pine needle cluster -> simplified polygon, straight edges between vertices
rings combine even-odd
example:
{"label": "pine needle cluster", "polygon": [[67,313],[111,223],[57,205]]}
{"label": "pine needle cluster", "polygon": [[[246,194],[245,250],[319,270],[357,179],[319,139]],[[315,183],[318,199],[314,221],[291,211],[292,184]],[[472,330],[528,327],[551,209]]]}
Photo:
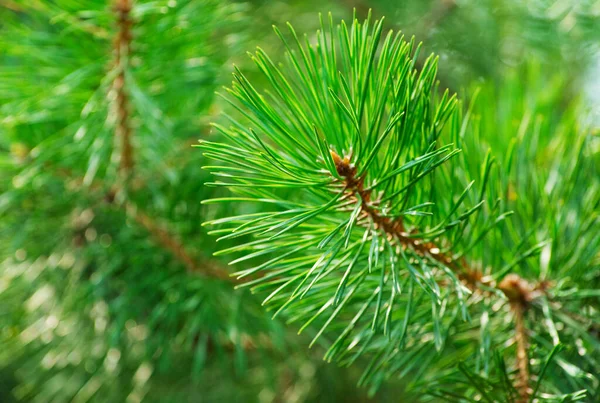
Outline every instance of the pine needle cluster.
{"label": "pine needle cluster", "polygon": [[242,115],[214,125],[224,142],[201,141],[199,147],[214,164],[206,167],[216,179],[206,185],[228,188],[234,195],[207,200],[203,203],[248,204],[248,210],[238,215],[227,214],[209,222],[220,241],[239,240],[218,253],[235,255],[230,264],[241,266],[236,277],[254,292],[263,295],[266,308],[303,329],[317,328],[312,344],[322,338],[329,339],[325,359],[348,367],[365,355],[370,361],[360,381],[374,390],[390,377],[402,376],[415,398],[527,402],[532,399],[559,401],[597,398],[599,359],[592,353],[600,347],[593,323],[598,319],[598,290],[588,285],[598,283],[600,179],[597,136],[579,120],[575,110],[559,110],[555,103],[527,102],[533,92],[517,93],[516,78],[505,83],[509,97],[499,97],[491,86],[472,93],[469,105],[463,105],[456,96],[440,89],[436,77],[438,59],[432,55],[417,68],[421,46],[395,32],[384,33],[382,20],[334,24],[331,15],[314,37],[299,37],[289,24],[289,36],[274,28],[287,50],[285,61],[275,62],[260,48],[250,56],[264,76],[264,84],[254,85],[237,69],[224,97]]}

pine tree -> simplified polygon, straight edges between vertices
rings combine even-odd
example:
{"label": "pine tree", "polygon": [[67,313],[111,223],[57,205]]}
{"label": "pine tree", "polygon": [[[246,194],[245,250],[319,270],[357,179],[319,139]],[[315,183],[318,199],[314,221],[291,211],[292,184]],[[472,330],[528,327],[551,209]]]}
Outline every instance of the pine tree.
{"label": "pine tree", "polygon": [[[384,35],[382,21],[335,25],[331,16],[316,35],[300,39],[293,30],[275,30],[281,41],[266,40],[263,27],[290,18],[307,33],[319,23],[311,16],[324,2],[234,3],[212,0],[0,1],[0,401],[362,401],[365,389],[379,401],[594,401],[600,398],[598,326],[600,170],[598,136],[574,93],[570,77],[579,77],[598,36],[592,3],[544,10],[537,4],[408,0],[400,12],[386,2],[344,2],[326,4],[344,16],[348,3],[365,10],[370,6],[395,17],[387,23],[416,34],[425,44],[393,34]],[[213,95],[229,72],[231,59],[240,67],[224,102]],[[542,63],[527,63],[507,74],[498,59],[514,62],[530,53],[541,54]],[[247,61],[241,58],[251,39],[265,44]],[[525,39],[517,49],[502,46],[518,32]],[[436,57],[421,57],[432,50],[443,55],[438,81]],[[199,137],[206,159],[190,147]],[[228,258],[239,272],[233,278],[223,260]],[[459,97],[444,89],[469,86]],[[207,236],[202,221],[221,239]],[[482,76],[490,81],[469,84]]]}
{"label": "pine tree", "polygon": [[375,389],[387,379],[401,375],[413,399],[494,401],[567,400],[598,400],[598,286],[600,179],[597,140],[574,107],[561,110],[556,104],[561,85],[544,89],[534,66],[529,67],[530,90],[519,89],[514,79],[503,84],[508,96],[495,96],[494,87],[484,87],[466,106],[436,82],[437,58],[432,55],[416,70],[420,45],[390,31],[384,35],[382,20],[334,24],[331,15],[314,37],[302,40],[289,24],[291,40],[275,29],[287,49],[285,61],[273,60],[260,48],[251,56],[267,83],[256,87],[238,70],[225,98],[244,116],[213,127],[227,139],[223,142],[201,141],[199,148],[216,163],[206,167],[217,179],[207,185],[228,188],[233,196],[208,200],[204,203],[248,204],[256,207],[241,214],[229,214],[208,222],[220,241],[239,239],[238,244],[220,251],[236,255],[231,264],[244,264],[236,276],[255,292],[265,296],[263,304],[303,330],[309,326],[318,329],[311,345],[323,336],[332,340],[324,358],[350,367],[362,355],[371,359],[359,382]]}

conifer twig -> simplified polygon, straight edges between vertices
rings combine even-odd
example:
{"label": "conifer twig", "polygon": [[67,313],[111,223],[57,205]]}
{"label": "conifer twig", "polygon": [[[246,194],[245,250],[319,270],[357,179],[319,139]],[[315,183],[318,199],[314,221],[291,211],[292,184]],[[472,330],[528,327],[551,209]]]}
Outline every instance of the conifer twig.
{"label": "conifer twig", "polygon": [[[114,62],[118,72],[113,84],[116,95],[116,101],[115,106],[117,117],[115,136],[120,145],[119,171],[123,177],[127,178],[131,177],[134,163],[128,94],[125,87],[125,72],[131,52],[132,32],[132,24],[131,14],[133,0],[116,0],[114,7],[117,17],[117,24],[118,30],[114,42],[115,57]],[[235,281],[226,271],[213,262],[206,261],[201,265],[187,252],[183,244],[173,235],[140,210],[131,201],[127,200],[121,204],[127,213],[140,225],[146,229],[158,242],[160,246],[172,253],[179,261],[183,263],[189,272],[197,273],[227,281]],[[108,199],[114,199],[114,193],[119,190],[117,186],[115,191],[109,193]]]}
{"label": "conifer twig", "polygon": [[4,0],[0,1],[0,7],[3,7],[11,10],[16,12],[20,12],[23,11],[23,10],[19,4],[14,1],[10,0]]}
{"label": "conifer twig", "polygon": [[[235,283],[238,281],[229,275],[228,271],[223,268],[218,262],[206,259],[202,259],[202,264],[198,263],[197,260],[188,253],[184,245],[170,232],[141,210],[132,202],[128,200],[123,203],[114,203],[116,196],[116,189],[112,188],[108,193],[105,193],[104,201],[120,207],[128,214],[151,235],[158,241],[159,246],[170,252],[187,268],[188,272],[200,274],[204,276]],[[60,169],[53,169],[55,173],[66,181],[74,180],[78,184],[77,189],[82,188],[83,180],[80,178],[76,178],[72,172],[66,169],[62,168]],[[95,179],[91,186],[92,189],[102,192],[108,187],[105,183],[97,179]],[[46,169],[53,167],[46,165]]]}
{"label": "conifer twig", "polygon": [[529,359],[527,354],[528,344],[528,338],[524,315],[528,305],[532,297],[532,290],[529,284],[519,276],[515,274],[508,274],[500,283],[498,287],[508,298],[514,315],[515,327],[515,339],[517,346],[517,365],[519,373],[515,387],[519,394],[519,398],[518,403],[525,403],[529,401],[530,376],[529,369]]}
{"label": "conifer twig", "polygon": [[[422,256],[428,256],[453,270],[470,288],[474,288],[481,283],[487,287],[494,286],[493,282],[484,280],[480,271],[469,269],[465,263],[459,264],[450,255],[441,252],[441,248],[432,242],[422,242],[418,239],[411,237],[407,231],[401,218],[392,219],[380,215],[373,207],[371,203],[371,191],[364,188],[364,177],[356,177],[357,170],[355,166],[351,164],[348,157],[341,158],[335,151],[330,151],[337,173],[343,178],[348,196],[354,198],[360,198],[362,213],[370,218],[377,228],[381,228],[390,239],[396,239],[403,247],[411,249]],[[525,325],[524,314],[528,304],[534,295],[529,283],[516,274],[511,273],[506,276],[497,288],[505,294],[511,305],[515,320],[515,338],[517,345],[517,355],[516,360],[519,373],[515,387],[519,393],[519,403],[528,402],[530,377],[527,351],[528,345],[527,329]]]}
{"label": "conifer twig", "polygon": [[429,256],[435,260],[453,269],[459,274],[463,271],[452,257],[446,254],[442,253],[440,248],[432,242],[428,242],[424,243],[417,239],[411,237],[405,228],[401,217],[393,220],[388,217],[383,217],[374,209],[370,203],[371,199],[371,191],[364,188],[363,178],[356,178],[356,168],[349,161],[348,157],[341,158],[337,153],[331,150],[331,155],[334,161],[338,174],[343,177],[348,194],[352,197],[359,196],[361,201],[361,208],[364,214],[368,215],[372,220],[377,228],[381,228],[389,237],[397,239],[404,247],[409,247],[422,256]]}
{"label": "conifer twig", "polygon": [[132,22],[130,14],[132,7],[131,0],[116,0],[114,9],[117,14],[117,24],[118,30],[114,42],[115,57],[114,61],[115,65],[119,72],[114,81],[113,86],[116,93],[116,101],[115,106],[117,118],[115,134],[120,145],[119,169],[122,174],[126,176],[130,175],[134,165],[133,154],[133,148],[131,142],[131,129],[129,111],[129,102],[128,95],[125,88],[125,66],[128,61],[131,48],[132,35],[131,30],[132,26]]}
{"label": "conifer twig", "polygon": [[232,277],[230,277],[228,272],[213,262],[205,261],[200,266],[193,257],[189,254],[184,246],[178,239],[165,229],[149,216],[140,210],[132,202],[127,202],[123,205],[125,210],[136,222],[147,230],[157,241],[164,249],[170,251],[179,261],[183,263],[189,272],[194,273],[200,273],[206,276],[232,282],[237,281]]}
{"label": "conifer twig", "polygon": [[527,353],[528,343],[527,331],[525,326],[524,317],[525,308],[524,304],[519,303],[517,304],[513,304],[512,307],[515,317],[515,337],[517,345],[517,364],[519,371],[519,379],[515,386],[519,392],[521,401],[523,403],[527,403],[529,396],[529,381],[530,377],[529,372],[529,361]]}
{"label": "conifer twig", "polygon": [[[448,316],[448,308],[469,322],[468,305],[476,306],[480,321],[480,344],[475,371],[462,371],[470,388],[480,391],[491,402],[516,397],[518,403],[528,401],[532,395],[528,343],[529,333],[534,330],[528,310],[536,298],[543,297],[551,283],[543,280],[535,286],[514,273],[546,244],[541,242],[524,251],[531,234],[498,232],[492,241],[487,234],[513,213],[502,203],[502,181],[493,173],[494,155],[491,149],[478,158],[480,126],[471,127],[471,106],[465,114],[460,102],[449,90],[436,97],[437,58],[432,55],[417,69],[421,46],[390,31],[384,37],[381,19],[373,22],[370,12],[362,24],[355,16],[351,25],[322,22],[315,41],[303,41],[288,23],[295,44],[289,43],[282,32],[275,28],[286,49],[287,63],[275,64],[262,49],[251,56],[270,84],[260,88],[237,69],[225,99],[245,115],[239,119],[229,117],[230,129],[218,124],[213,125],[227,139],[222,142],[201,141],[199,147],[218,164],[206,166],[216,178],[206,185],[228,188],[235,197],[213,198],[208,203],[252,202],[271,206],[266,212],[259,208],[209,221],[221,239],[241,239],[236,247],[223,249],[220,253],[239,255],[230,264],[253,260],[254,268],[238,271],[240,277],[266,272],[264,278],[245,283],[258,291],[272,291],[262,303],[291,313],[291,321],[304,321],[301,331],[319,319],[321,326],[311,345],[326,332],[340,334],[324,355],[326,360],[346,363],[375,350],[376,339],[384,346],[374,357],[358,383],[378,385],[416,356],[398,358],[397,353],[408,337],[425,341],[439,352],[444,348],[450,328],[458,329]],[[510,338],[513,371],[508,378],[502,357],[496,357],[501,385],[489,377],[492,354]],[[445,169],[436,170],[463,149],[460,138],[473,130],[466,153]],[[504,318],[512,321],[514,335],[497,334],[491,326],[500,326]],[[548,333],[557,341],[556,327],[544,303]],[[433,327],[426,330],[410,321],[431,319]],[[526,143],[519,150],[512,139],[514,155],[531,151]],[[447,14],[460,3],[442,0]],[[507,309],[491,322],[489,317],[501,306]],[[496,270],[486,268],[487,262],[503,262]],[[479,192],[469,192],[479,176]],[[421,287],[419,298],[414,299],[414,285]],[[542,221],[525,221],[533,229]],[[523,120],[519,133],[525,132],[527,120]],[[533,218],[528,210],[522,219]],[[524,213],[517,204],[514,213]]]}

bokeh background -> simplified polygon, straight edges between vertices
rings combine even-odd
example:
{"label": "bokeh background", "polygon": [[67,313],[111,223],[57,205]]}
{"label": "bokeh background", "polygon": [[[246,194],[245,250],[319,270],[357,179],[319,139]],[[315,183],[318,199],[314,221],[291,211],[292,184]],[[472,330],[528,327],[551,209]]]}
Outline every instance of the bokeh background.
{"label": "bokeh background", "polygon": [[[221,214],[215,205],[201,205],[202,200],[219,196],[220,191],[202,186],[208,179],[201,153],[190,146],[200,138],[216,138],[208,123],[238,112],[214,93],[230,83],[234,64],[259,84],[261,79],[247,53],[259,46],[274,56],[284,51],[271,26],[284,27],[287,21],[310,39],[319,26],[319,13],[343,19],[386,16],[386,26],[424,42],[421,59],[433,52],[440,56],[439,83],[468,100],[476,87],[491,86],[508,102],[526,102],[531,93],[559,106],[580,103],[582,118],[600,126],[600,1],[565,0],[309,0],[303,1],[135,0],[128,15],[131,33],[129,49],[117,49],[123,26],[115,1],[81,0],[0,0],[0,402],[32,401],[167,402],[333,402],[400,401],[406,380],[390,380],[374,391],[356,386],[365,363],[342,369],[323,361],[323,347],[307,348],[312,330],[297,335],[298,326],[275,319],[260,306],[261,297],[238,289],[224,275],[230,270],[213,252],[218,248],[202,223]],[[123,178],[114,133],[125,128],[130,131],[133,145],[133,175]],[[125,101],[115,84],[121,75],[125,83]]]}

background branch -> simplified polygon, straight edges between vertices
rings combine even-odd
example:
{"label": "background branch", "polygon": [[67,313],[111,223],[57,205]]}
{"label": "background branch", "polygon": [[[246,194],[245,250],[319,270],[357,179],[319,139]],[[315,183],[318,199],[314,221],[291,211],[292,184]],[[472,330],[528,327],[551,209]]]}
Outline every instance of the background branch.
{"label": "background branch", "polygon": [[125,176],[129,176],[134,165],[133,152],[133,147],[131,143],[132,130],[130,125],[129,108],[129,101],[126,89],[126,71],[130,56],[132,36],[132,22],[130,14],[132,7],[131,0],[116,0],[114,9],[117,14],[117,21],[118,31],[115,38],[114,43],[115,58],[114,63],[119,72],[114,81],[113,86],[116,96],[115,108],[117,117],[116,128],[115,134],[120,146],[119,170]]}

